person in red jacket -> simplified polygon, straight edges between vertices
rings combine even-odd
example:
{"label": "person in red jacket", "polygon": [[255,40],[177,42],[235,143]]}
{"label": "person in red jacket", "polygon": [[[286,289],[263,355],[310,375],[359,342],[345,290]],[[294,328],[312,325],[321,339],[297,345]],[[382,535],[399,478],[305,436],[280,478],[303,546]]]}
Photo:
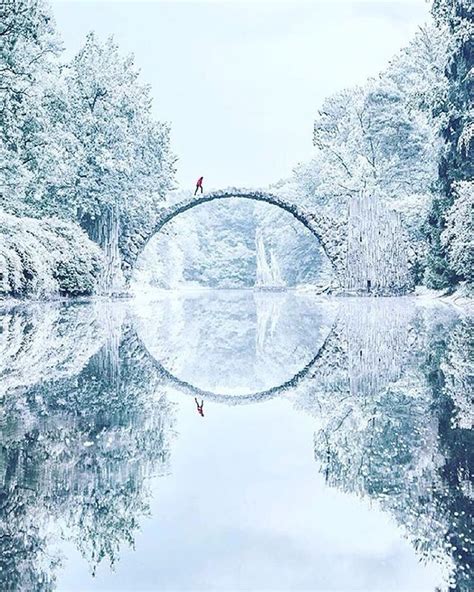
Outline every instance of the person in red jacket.
{"label": "person in red jacket", "polygon": [[203,178],[202,176],[197,180],[196,185],[196,187],[194,195],[196,195],[199,189],[201,190],[201,193],[203,193]]}
{"label": "person in red jacket", "polygon": [[195,398],[195,402],[197,407],[197,411],[203,418],[204,416],[203,405],[203,401],[201,401],[201,405],[199,405],[197,398]]}

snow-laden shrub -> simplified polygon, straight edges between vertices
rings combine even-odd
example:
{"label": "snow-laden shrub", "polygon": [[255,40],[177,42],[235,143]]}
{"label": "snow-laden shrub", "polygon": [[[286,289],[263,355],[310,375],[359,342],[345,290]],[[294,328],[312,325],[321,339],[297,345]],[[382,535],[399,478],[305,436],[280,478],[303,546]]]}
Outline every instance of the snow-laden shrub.
{"label": "snow-laden shrub", "polygon": [[42,297],[56,295],[79,296],[93,293],[102,267],[102,253],[98,246],[93,243],[77,225],[51,218],[40,220],[29,218],[18,218],[0,211],[0,297],[5,296],[22,297],[27,296]]}

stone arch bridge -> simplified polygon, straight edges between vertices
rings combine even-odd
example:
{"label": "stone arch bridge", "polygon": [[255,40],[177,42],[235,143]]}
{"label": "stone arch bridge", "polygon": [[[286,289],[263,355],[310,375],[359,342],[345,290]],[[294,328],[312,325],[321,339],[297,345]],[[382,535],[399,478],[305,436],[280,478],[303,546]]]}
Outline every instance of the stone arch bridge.
{"label": "stone arch bridge", "polygon": [[123,273],[128,286],[137,261],[150,239],[175,217],[199,205],[217,200],[235,198],[247,199],[274,205],[289,213],[300,222],[317,238],[334,269],[334,284],[353,293],[371,293],[381,295],[400,295],[413,290],[413,275],[411,271],[409,243],[408,237],[399,214],[389,209],[383,199],[363,192],[347,200],[347,207],[335,215],[325,208],[308,209],[265,190],[230,188],[193,196],[176,203],[168,205],[161,210],[155,220],[150,222],[146,228],[124,228],[119,239]]}
{"label": "stone arch bridge", "polygon": [[334,223],[326,216],[308,210],[267,191],[259,190],[230,188],[197,195],[168,206],[162,209],[154,223],[144,231],[132,232],[125,237],[127,248],[122,250],[123,270],[126,280],[130,281],[134,268],[139,257],[150,240],[169,222],[177,216],[199,205],[217,200],[235,198],[247,199],[270,204],[280,208],[289,213],[306,227],[319,241],[334,269],[336,278],[342,282],[344,271],[344,242],[334,230]]}

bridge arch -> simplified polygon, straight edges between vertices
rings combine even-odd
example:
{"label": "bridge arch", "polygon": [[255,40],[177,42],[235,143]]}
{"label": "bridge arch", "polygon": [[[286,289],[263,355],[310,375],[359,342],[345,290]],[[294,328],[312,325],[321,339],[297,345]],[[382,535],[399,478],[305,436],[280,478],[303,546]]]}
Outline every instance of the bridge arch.
{"label": "bridge arch", "polygon": [[213,201],[222,199],[239,198],[262,202],[281,208],[289,213],[300,222],[315,236],[332,265],[336,278],[338,274],[338,267],[327,247],[327,243],[321,225],[321,219],[297,205],[269,192],[261,190],[243,189],[230,188],[197,195],[167,207],[161,211],[152,229],[137,245],[130,260],[126,261],[126,275],[130,277],[139,257],[149,242],[166,224],[179,215],[199,205]]}

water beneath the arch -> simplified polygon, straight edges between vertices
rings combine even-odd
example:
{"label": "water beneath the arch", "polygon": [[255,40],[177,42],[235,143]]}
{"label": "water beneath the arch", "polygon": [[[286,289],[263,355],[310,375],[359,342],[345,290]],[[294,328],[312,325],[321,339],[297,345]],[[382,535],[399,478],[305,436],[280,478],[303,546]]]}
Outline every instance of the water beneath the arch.
{"label": "water beneath the arch", "polygon": [[0,309],[0,531],[0,590],[433,590],[451,585],[459,590],[472,590],[472,526],[467,517],[472,513],[472,398],[469,359],[472,320],[462,309],[410,299],[323,299],[294,292],[233,291],[159,292],[146,299],[124,302],[32,304]]}

